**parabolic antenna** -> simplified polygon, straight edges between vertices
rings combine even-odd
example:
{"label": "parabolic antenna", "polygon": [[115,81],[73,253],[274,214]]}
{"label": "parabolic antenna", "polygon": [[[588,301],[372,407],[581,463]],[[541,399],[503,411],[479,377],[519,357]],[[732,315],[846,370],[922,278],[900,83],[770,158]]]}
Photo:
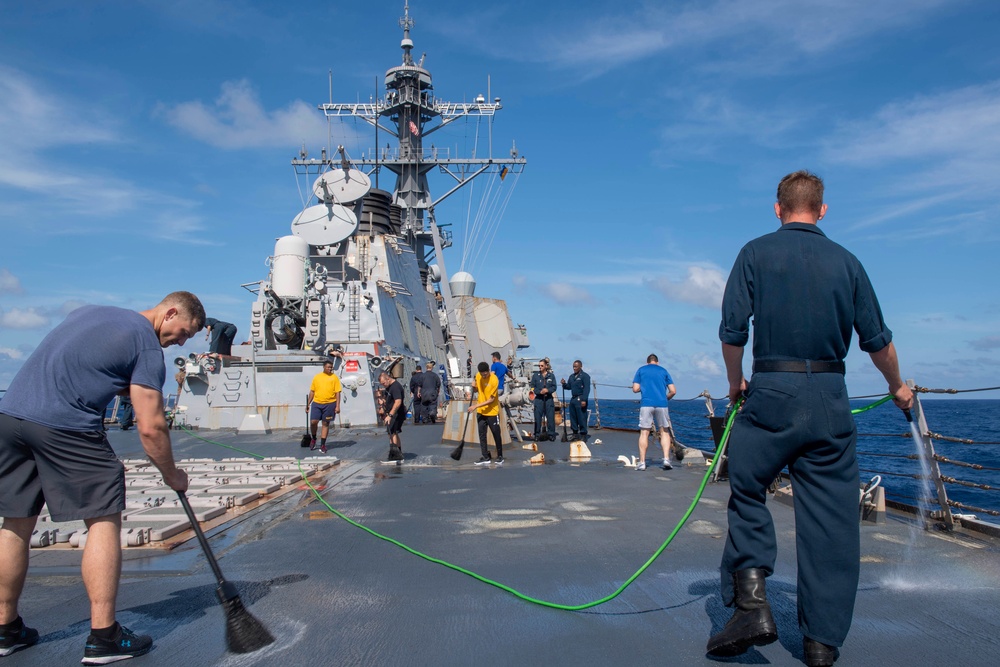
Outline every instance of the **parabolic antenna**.
{"label": "parabolic antenna", "polygon": [[358,221],[352,210],[338,204],[320,204],[305,209],[292,221],[291,228],[292,233],[314,246],[320,246],[336,244],[350,237],[357,229]]}
{"label": "parabolic antenna", "polygon": [[371,182],[368,176],[359,170],[355,169],[333,169],[319,176],[314,183],[313,190],[315,194],[320,200],[341,203],[348,203],[356,201],[365,196],[371,188]]}

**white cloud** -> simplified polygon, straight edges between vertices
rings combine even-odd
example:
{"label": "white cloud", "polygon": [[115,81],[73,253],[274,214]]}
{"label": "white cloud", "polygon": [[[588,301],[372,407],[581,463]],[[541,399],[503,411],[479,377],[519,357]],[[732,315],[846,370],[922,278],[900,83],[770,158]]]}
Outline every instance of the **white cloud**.
{"label": "white cloud", "polygon": [[[95,148],[126,143],[114,114],[107,113],[87,100],[82,101],[52,90],[20,71],[8,67],[0,66],[0,179],[0,188],[5,187],[26,197],[5,196],[1,224],[24,224],[22,217],[37,225],[46,225],[49,233],[93,233],[98,225],[103,232],[117,227],[112,217],[136,210],[183,210],[191,207],[194,203],[162,192],[151,190],[107,173],[93,163],[80,162],[69,167],[57,165],[48,152],[86,146],[91,153]],[[38,207],[39,195],[44,197],[45,207]]]}
{"label": "white cloud", "polygon": [[35,308],[13,308],[9,310],[0,309],[0,328],[13,329],[32,329],[41,328],[49,325],[50,321],[49,316]]}
{"label": "white cloud", "polygon": [[182,242],[197,245],[221,245],[221,242],[212,240],[207,237],[208,229],[200,216],[177,212],[158,215],[149,230],[152,236],[166,240]]}
{"label": "white cloud", "polygon": [[172,126],[208,144],[225,149],[255,148],[265,146],[289,147],[304,142],[308,145],[327,142],[326,124],[321,114],[311,105],[298,99],[282,109],[267,112],[249,81],[224,82],[220,95],[211,106],[199,101],[193,101],[162,108],[160,112]]}
{"label": "white cloud", "polygon": [[538,32],[528,35],[529,44],[519,49],[505,48],[506,56],[546,62],[556,67],[583,71],[582,80],[646,58],[675,51],[688,53],[695,49],[710,55],[701,62],[726,61],[747,72],[762,71],[751,62],[796,62],[802,55],[824,54],[836,48],[927,20],[940,10],[953,8],[956,3],[948,0],[911,0],[902,12],[896,3],[865,0],[832,0],[804,5],[796,0],[718,0],[712,3],[690,2],[683,6],[645,3],[634,9],[625,4],[616,5],[613,13],[587,16],[583,22],[557,18],[559,28],[554,29],[552,21],[545,21]]}
{"label": "white cloud", "polygon": [[23,290],[19,279],[15,276],[6,268],[0,268],[0,293],[13,294],[19,294],[23,292]]}
{"label": "white cloud", "polygon": [[723,370],[717,361],[706,354],[695,354],[690,360],[692,366],[697,370],[710,377],[717,377],[723,375]]}
{"label": "white cloud", "polygon": [[992,82],[984,85],[967,87],[930,96],[920,96],[910,100],[888,104],[879,110],[871,119],[845,124],[826,142],[826,154],[831,160],[843,163],[877,166],[901,160],[952,159],[961,156],[964,161],[985,161],[995,164],[1000,153],[1000,82]]}
{"label": "white cloud", "polygon": [[560,305],[580,305],[594,302],[593,296],[585,289],[563,282],[552,282],[541,286],[541,292]]}
{"label": "white cloud", "polygon": [[135,187],[115,179],[106,179],[91,173],[85,168],[70,169],[56,168],[42,159],[45,151],[83,145],[92,146],[119,142],[115,121],[90,106],[51,92],[23,73],[8,67],[0,66],[0,144],[5,148],[0,154],[0,185],[35,194],[44,194],[50,203],[67,205],[74,215],[87,214],[101,215],[122,210],[127,204]]}
{"label": "white cloud", "polygon": [[96,113],[87,105],[78,106],[57,95],[45,91],[29,77],[17,70],[0,65],[0,140],[6,148],[4,152],[10,157],[22,157],[11,148],[26,149],[33,152],[52,147],[60,147],[70,144],[91,144],[118,141],[112,119]]}
{"label": "white cloud", "polygon": [[767,108],[758,104],[745,105],[717,92],[697,94],[686,91],[683,100],[679,100],[675,114],[683,114],[683,118],[666,126],[660,133],[665,145],[654,152],[659,163],[668,164],[677,158],[679,153],[685,156],[717,157],[731,151],[734,139],[747,139],[759,146],[770,148],[787,148],[794,143],[794,131],[809,119],[800,109],[790,109],[786,106]]}
{"label": "white cloud", "polygon": [[0,355],[4,356],[12,360],[19,360],[24,358],[24,353],[20,350],[15,348],[5,347],[0,347]]}
{"label": "white cloud", "polygon": [[989,350],[1000,349],[1000,336],[990,336],[979,339],[969,341],[970,346],[975,349],[984,351]]}
{"label": "white cloud", "polygon": [[[47,328],[55,322],[60,322],[72,311],[90,302],[77,299],[70,299],[57,304],[35,306],[25,308],[17,307],[6,309],[0,308],[0,329],[15,330],[30,330]],[[11,348],[4,348],[12,359],[19,359],[23,357],[10,351]]]}
{"label": "white cloud", "polygon": [[643,280],[647,286],[657,291],[670,300],[715,308],[720,307],[725,286],[726,278],[719,269],[699,266],[689,266],[685,279],[677,281],[665,276]]}
{"label": "white cloud", "polygon": [[995,205],[993,194],[1000,176],[1000,80],[987,83],[893,102],[882,107],[867,118],[841,124],[823,143],[824,157],[831,162],[863,169],[877,169],[889,174],[890,180],[882,184],[878,197],[889,202],[884,211],[874,210],[851,229],[869,228],[900,217],[911,218],[919,212],[929,223],[909,230],[910,238],[928,238],[945,235],[964,234],[980,243],[987,242],[994,233]]}

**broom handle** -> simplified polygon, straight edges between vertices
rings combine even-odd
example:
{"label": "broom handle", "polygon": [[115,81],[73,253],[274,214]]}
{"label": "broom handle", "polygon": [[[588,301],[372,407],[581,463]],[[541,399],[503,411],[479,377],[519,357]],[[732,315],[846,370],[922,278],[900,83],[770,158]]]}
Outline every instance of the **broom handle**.
{"label": "broom handle", "polygon": [[[469,419],[470,419],[472,413],[467,411],[466,410],[466,414],[462,429],[461,442],[464,445],[466,437],[466,433]],[[470,400],[470,407],[471,405],[471,398]]]}
{"label": "broom handle", "polygon": [[226,582],[204,534],[185,494],[183,491],[177,491],[178,496],[204,553],[209,564],[220,585],[226,584]]}

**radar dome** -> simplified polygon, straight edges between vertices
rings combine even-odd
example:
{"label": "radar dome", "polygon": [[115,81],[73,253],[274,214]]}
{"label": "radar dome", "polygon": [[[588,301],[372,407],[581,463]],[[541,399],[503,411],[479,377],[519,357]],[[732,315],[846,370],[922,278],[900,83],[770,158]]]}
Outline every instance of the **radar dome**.
{"label": "radar dome", "polygon": [[466,272],[462,271],[455,274],[449,282],[453,296],[474,296],[476,282],[472,275]]}

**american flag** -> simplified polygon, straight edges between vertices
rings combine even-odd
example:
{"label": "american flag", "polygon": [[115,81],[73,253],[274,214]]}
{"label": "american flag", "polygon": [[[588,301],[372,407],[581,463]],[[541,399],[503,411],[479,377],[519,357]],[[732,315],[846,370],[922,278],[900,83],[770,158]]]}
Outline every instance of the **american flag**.
{"label": "american flag", "polygon": [[414,136],[420,136],[420,131],[416,123],[412,119],[409,123],[409,128],[411,132]]}

